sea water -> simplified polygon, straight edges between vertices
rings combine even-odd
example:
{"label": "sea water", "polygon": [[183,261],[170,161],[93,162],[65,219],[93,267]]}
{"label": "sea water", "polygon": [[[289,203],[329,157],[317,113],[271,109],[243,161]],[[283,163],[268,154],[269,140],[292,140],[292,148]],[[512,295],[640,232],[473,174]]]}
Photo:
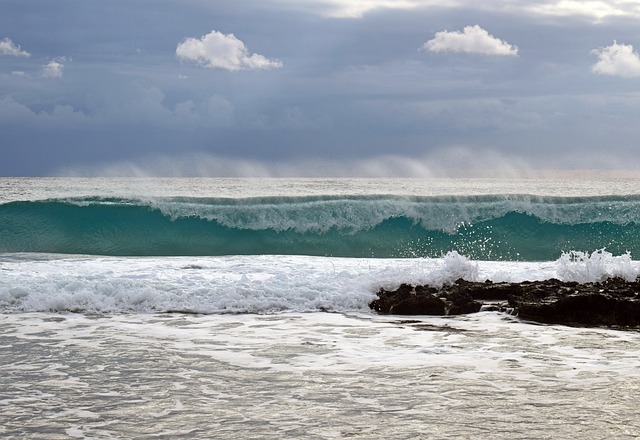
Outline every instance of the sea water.
{"label": "sea water", "polygon": [[640,263],[632,257],[640,253],[640,181],[632,179],[548,179],[544,180],[442,179],[28,179],[0,178],[0,435],[4,438],[384,438],[638,438],[640,430],[636,415],[640,388],[640,332],[543,326],[494,311],[455,317],[416,317],[376,316],[367,306],[380,287],[393,288],[404,282],[440,285],[462,278],[470,280],[517,281],[555,278],[585,282],[617,275],[630,280],[638,277]]}

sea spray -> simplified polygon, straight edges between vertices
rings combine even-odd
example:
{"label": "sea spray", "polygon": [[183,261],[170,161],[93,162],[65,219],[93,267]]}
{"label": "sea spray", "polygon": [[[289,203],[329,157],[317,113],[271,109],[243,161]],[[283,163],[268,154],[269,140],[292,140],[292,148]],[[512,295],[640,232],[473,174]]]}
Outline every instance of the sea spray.
{"label": "sea spray", "polygon": [[468,281],[478,281],[478,262],[472,261],[455,251],[450,251],[442,259],[442,268],[440,272],[436,270],[430,276],[431,280],[429,284],[435,287],[440,287],[444,284],[449,283],[461,278]]}
{"label": "sea spray", "polygon": [[582,283],[602,281],[610,277],[619,277],[629,281],[635,281],[638,277],[639,271],[638,267],[632,260],[630,252],[617,256],[603,249],[591,253],[576,251],[564,252],[557,261],[557,272],[560,279],[566,281],[574,281]]}

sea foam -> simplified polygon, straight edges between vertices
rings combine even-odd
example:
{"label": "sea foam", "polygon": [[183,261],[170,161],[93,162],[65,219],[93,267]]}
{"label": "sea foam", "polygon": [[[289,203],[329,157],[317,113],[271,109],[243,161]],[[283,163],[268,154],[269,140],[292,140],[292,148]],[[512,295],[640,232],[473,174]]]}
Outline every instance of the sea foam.
{"label": "sea foam", "polygon": [[97,257],[30,254],[5,254],[0,257],[0,312],[7,313],[33,311],[69,311],[107,313],[141,313],[175,311],[197,313],[275,313],[283,311],[368,311],[368,303],[374,299],[379,288],[394,288],[402,283],[440,285],[452,282],[459,278],[475,281],[491,280],[512,282],[558,278],[565,281],[587,282],[613,276],[635,279],[640,265],[628,255],[614,256],[604,250],[588,255],[575,253],[564,256],[554,262],[512,262],[474,261],[453,251],[440,258],[392,259],[358,259],[294,256],[170,257],[161,258],[149,257]]}
{"label": "sea foam", "polygon": [[591,253],[576,251],[563,253],[557,262],[557,272],[560,279],[568,281],[576,281],[581,283],[602,281],[607,278],[612,277],[619,277],[629,281],[634,281],[638,278],[639,272],[638,265],[632,261],[631,256],[629,252],[619,256],[615,256],[603,249]]}

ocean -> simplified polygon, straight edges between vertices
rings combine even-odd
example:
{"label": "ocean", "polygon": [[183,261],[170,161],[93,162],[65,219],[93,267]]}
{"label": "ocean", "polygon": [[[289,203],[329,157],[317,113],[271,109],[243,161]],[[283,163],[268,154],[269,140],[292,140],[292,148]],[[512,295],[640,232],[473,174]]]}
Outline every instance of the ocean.
{"label": "ocean", "polygon": [[486,438],[496,439],[587,438],[632,439],[640,437],[637,403],[640,398],[640,331],[527,323],[509,314],[489,311],[454,317],[378,316],[367,307],[381,287],[392,289],[403,283],[442,285],[458,279],[504,281],[555,279],[584,282],[619,276],[634,281],[640,270],[640,180],[630,178],[462,179],[0,178],[0,437],[5,438],[150,438],[433,439]]}

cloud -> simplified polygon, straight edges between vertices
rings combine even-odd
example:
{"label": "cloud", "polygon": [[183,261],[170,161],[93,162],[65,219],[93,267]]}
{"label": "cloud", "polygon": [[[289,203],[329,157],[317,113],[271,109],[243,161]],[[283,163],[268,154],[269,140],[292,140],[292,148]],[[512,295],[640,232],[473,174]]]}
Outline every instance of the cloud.
{"label": "cloud", "polygon": [[598,22],[613,17],[623,17],[636,18],[640,17],[640,10],[637,0],[494,0],[487,2],[471,2],[460,0],[321,0],[310,2],[301,2],[297,0],[278,0],[294,8],[310,10],[322,16],[333,18],[361,18],[369,12],[384,9],[408,10],[434,8],[443,9],[466,9],[502,12],[506,11],[532,13],[536,15],[560,17],[584,17],[593,19]]}
{"label": "cloud", "polygon": [[44,66],[43,71],[43,76],[49,78],[59,78],[63,76],[64,70],[64,66],[63,62],[66,60],[63,56],[50,61],[47,65]]}
{"label": "cloud", "polygon": [[432,52],[458,52],[487,55],[506,56],[517,56],[518,52],[517,47],[509,44],[491,35],[485,30],[477,25],[465,27],[462,32],[457,31],[453,32],[445,31],[437,32],[434,38],[426,42],[422,47],[424,50]]}
{"label": "cloud", "polygon": [[598,56],[599,60],[592,68],[592,72],[596,74],[626,77],[636,77],[640,76],[640,57],[634,49],[632,45],[619,44],[615,42],[610,46],[593,50],[592,53]]}
{"label": "cloud", "polygon": [[639,12],[636,0],[591,0],[587,1],[583,0],[554,0],[544,2],[532,2],[534,4],[525,8],[532,12],[544,15],[557,16],[561,17],[568,16],[580,16],[591,17],[597,21],[601,21],[606,18],[611,17],[637,17]]}
{"label": "cloud", "polygon": [[4,124],[27,124],[31,127],[77,127],[81,124],[86,125],[91,123],[90,117],[84,113],[75,109],[69,105],[56,105],[48,111],[35,111],[24,104],[17,101],[11,97],[0,98],[0,121]]}
{"label": "cloud", "polygon": [[214,30],[199,39],[193,38],[187,38],[177,45],[176,56],[181,60],[194,62],[204,67],[231,71],[265,69],[280,68],[282,65],[281,61],[268,59],[262,55],[256,54],[249,55],[248,50],[244,43],[240,40],[236,38],[234,34],[225,34]]}
{"label": "cloud", "polygon": [[20,46],[16,44],[9,38],[5,38],[2,40],[0,40],[0,55],[5,55],[19,57],[23,57],[28,58],[31,54],[25,51],[21,50]]}
{"label": "cloud", "polygon": [[368,12],[381,9],[389,9],[408,10],[428,6],[441,6],[443,2],[435,0],[354,0],[347,1],[340,0],[326,0],[313,4],[314,6],[319,7],[323,16],[334,18],[361,18]]}

